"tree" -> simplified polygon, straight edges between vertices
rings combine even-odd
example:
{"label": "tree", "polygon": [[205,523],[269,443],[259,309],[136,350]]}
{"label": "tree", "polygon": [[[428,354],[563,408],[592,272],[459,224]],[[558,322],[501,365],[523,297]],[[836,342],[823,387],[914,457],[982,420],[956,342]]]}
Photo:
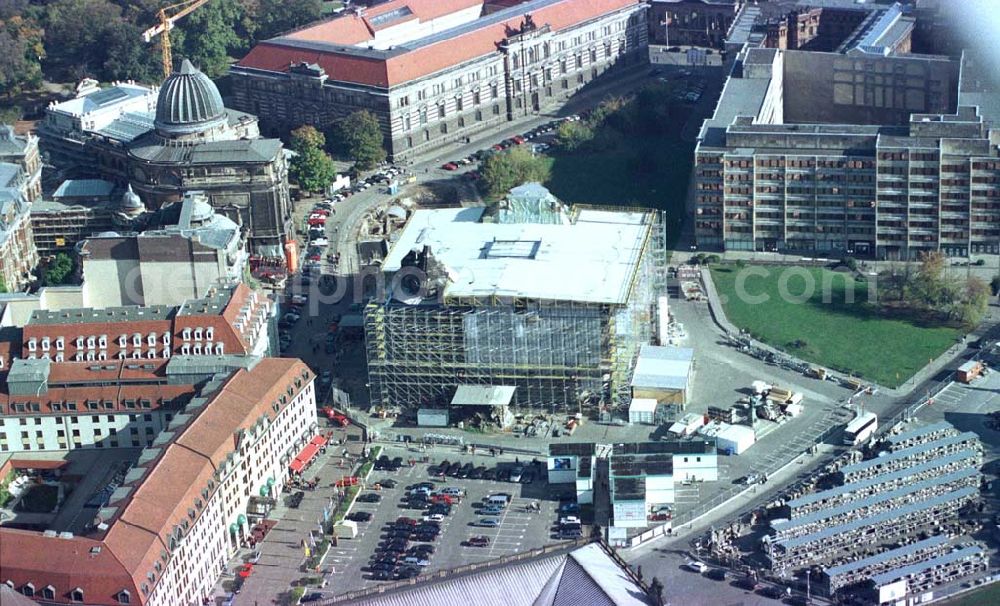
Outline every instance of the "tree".
{"label": "tree", "polygon": [[377,117],[366,109],[351,114],[346,118],[334,124],[331,133],[331,151],[344,157],[352,159],[360,170],[369,170],[386,159],[386,153],[383,147],[383,135]]}
{"label": "tree", "polygon": [[239,54],[247,49],[247,40],[251,39],[254,27],[243,5],[235,0],[213,0],[187,16],[183,25],[184,34],[182,44],[176,45],[182,47],[182,55],[190,60],[211,78],[218,78],[227,72],[231,60],[230,54]]}
{"label": "tree", "polygon": [[653,577],[649,585],[649,594],[653,602],[654,606],[663,606],[664,602],[664,587],[662,583],[657,577]]}
{"label": "tree", "polygon": [[514,187],[527,182],[546,182],[550,176],[550,166],[543,158],[534,156],[522,146],[517,146],[503,152],[490,155],[483,161],[481,170],[482,180],[491,195],[499,196],[504,194]]}
{"label": "tree", "polygon": [[556,133],[556,145],[565,151],[570,153],[579,150],[594,138],[594,130],[588,125],[580,121],[564,121],[559,126]]}
{"label": "tree", "polygon": [[994,276],[991,280],[990,284],[992,293],[995,296],[1000,295],[1000,275]]}
{"label": "tree", "polygon": [[324,150],[325,137],[313,127],[306,125],[293,130],[291,134],[291,148],[296,154],[292,159],[289,169],[291,175],[298,183],[301,188],[307,191],[322,191],[331,183],[336,176],[336,171],[332,160]]}
{"label": "tree", "polygon": [[33,20],[25,18],[17,14],[6,16],[0,11],[0,95],[7,96],[18,93],[27,88],[37,87],[42,81],[41,59],[45,52],[42,43],[42,33]]}
{"label": "tree", "polygon": [[105,41],[110,31],[122,24],[121,9],[107,0],[59,0],[48,6],[45,31],[46,73],[52,79],[75,80],[86,76],[101,78],[103,74],[103,60],[106,55]]}
{"label": "tree", "polygon": [[961,300],[955,307],[952,315],[961,323],[963,327],[969,330],[976,327],[981,322],[987,311],[990,297],[990,289],[986,282],[975,276],[970,276],[965,284]]}
{"label": "tree", "polygon": [[47,286],[55,286],[67,283],[72,277],[74,267],[74,263],[71,257],[65,253],[58,253],[55,258],[44,271],[43,278],[43,283]]}
{"label": "tree", "polygon": [[109,28],[105,39],[102,80],[133,80],[150,83],[159,83],[162,79],[158,42],[156,45],[146,44],[141,37],[142,31],[136,24],[122,21],[117,27]]}
{"label": "tree", "polygon": [[321,18],[323,6],[321,0],[260,0],[256,13],[256,20],[258,27],[256,34],[256,40],[262,40],[267,39],[289,30],[299,27]]}
{"label": "tree", "polygon": [[7,293],[8,291],[4,280],[2,276],[0,276],[0,293]]}

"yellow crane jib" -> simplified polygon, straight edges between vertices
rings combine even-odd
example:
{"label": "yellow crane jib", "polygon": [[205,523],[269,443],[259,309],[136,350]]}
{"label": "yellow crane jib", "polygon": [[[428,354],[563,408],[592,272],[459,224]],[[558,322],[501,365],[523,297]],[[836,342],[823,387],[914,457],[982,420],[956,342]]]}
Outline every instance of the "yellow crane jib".
{"label": "yellow crane jib", "polygon": [[172,53],[169,32],[175,26],[175,22],[192,12],[210,0],[187,0],[161,8],[158,12],[159,24],[142,32],[143,40],[147,43],[151,42],[156,36],[161,35],[161,57],[164,77],[169,76],[172,71]]}

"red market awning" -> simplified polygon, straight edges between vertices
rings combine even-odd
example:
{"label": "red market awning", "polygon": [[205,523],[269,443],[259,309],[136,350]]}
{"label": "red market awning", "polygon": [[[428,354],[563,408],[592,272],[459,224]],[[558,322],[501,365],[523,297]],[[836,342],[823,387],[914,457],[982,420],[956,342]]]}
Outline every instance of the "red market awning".
{"label": "red market awning", "polygon": [[289,468],[293,473],[300,473],[305,466],[305,462],[298,459],[295,459],[290,463]]}
{"label": "red market awning", "polygon": [[327,443],[327,439],[322,435],[318,435],[313,437],[310,444],[314,445],[318,447],[324,447]]}

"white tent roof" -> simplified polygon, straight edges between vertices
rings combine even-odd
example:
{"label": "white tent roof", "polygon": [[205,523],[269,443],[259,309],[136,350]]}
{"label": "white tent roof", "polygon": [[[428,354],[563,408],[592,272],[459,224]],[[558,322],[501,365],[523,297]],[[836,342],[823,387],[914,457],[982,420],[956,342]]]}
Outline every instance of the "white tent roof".
{"label": "white tent roof", "polygon": [[652,413],[656,411],[657,399],[637,398],[632,400],[629,409],[630,414],[631,413],[647,412]]}

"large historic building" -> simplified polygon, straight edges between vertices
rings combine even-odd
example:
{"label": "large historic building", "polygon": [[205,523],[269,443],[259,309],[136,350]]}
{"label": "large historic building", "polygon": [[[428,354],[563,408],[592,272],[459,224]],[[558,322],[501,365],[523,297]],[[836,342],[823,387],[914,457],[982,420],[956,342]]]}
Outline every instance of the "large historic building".
{"label": "large historic building", "polygon": [[73,176],[108,179],[123,187],[130,185],[146,206],[152,209],[180,199],[187,190],[204,190],[212,206],[243,226],[249,233],[249,243],[255,254],[282,259],[291,230],[286,158],[280,140],[260,138],[256,116],[225,108],[216,85],[185,59],[180,69],[167,78],[158,90],[122,82],[102,90],[93,85],[83,88],[77,98],[50,106],[39,128],[42,149],[54,165]]}
{"label": "large historic building", "polygon": [[261,116],[268,128],[287,130],[307,122],[323,128],[357,110],[369,110],[379,118],[388,152],[395,158],[406,157],[511,121],[523,119],[564,102],[570,95],[612,67],[644,61],[647,41],[646,4],[638,0],[394,0],[370,8],[357,10],[259,44],[232,68],[234,106]]}

